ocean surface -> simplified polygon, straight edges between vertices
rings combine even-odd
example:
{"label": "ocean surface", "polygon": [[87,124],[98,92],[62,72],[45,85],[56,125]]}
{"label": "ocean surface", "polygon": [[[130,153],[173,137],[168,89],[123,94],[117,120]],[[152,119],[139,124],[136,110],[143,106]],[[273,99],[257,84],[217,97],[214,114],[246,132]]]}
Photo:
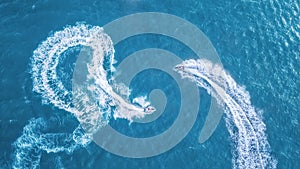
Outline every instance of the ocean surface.
{"label": "ocean surface", "polygon": [[[238,164],[240,153],[235,154],[235,149],[239,148],[228,129],[228,121],[231,117],[225,113],[212,136],[202,144],[198,143],[199,133],[204,124],[212,98],[205,87],[199,86],[200,102],[200,109],[195,123],[186,137],[178,144],[167,152],[152,157],[142,158],[130,158],[118,156],[103,149],[93,142],[84,143],[84,139],[74,143],[74,134],[82,133],[79,127],[79,120],[67,110],[54,104],[45,97],[34,82],[33,69],[35,61],[34,52],[42,42],[67,26],[72,26],[80,24],[97,26],[101,27],[114,20],[127,15],[143,12],[159,12],[171,14],[189,21],[201,30],[207,37],[215,48],[226,71],[236,84],[243,87],[249,97],[252,107],[265,125],[264,138],[268,143],[266,156],[273,158],[267,168],[275,168],[300,169],[300,51],[300,6],[299,1],[292,0],[288,1],[270,0],[261,1],[255,0],[210,1],[186,0],[163,1],[149,0],[118,0],[87,1],[69,0],[62,1],[52,0],[31,1],[19,0],[0,0],[0,6],[0,75],[1,79],[0,108],[0,168],[104,168],[114,169],[125,168],[163,168],[167,169],[198,168],[244,168],[243,164]],[[139,73],[134,77],[129,86],[131,93],[130,98],[146,95],[153,89],[159,89],[164,92],[167,99],[165,111],[154,121],[142,124],[138,123],[129,124],[128,119],[110,119],[108,124],[121,133],[130,137],[142,138],[154,136],[163,132],[171,126],[178,115],[180,107],[180,92],[175,80],[167,73],[157,69],[149,69]],[[174,39],[154,34],[146,34],[131,37],[113,46],[115,52],[116,66],[129,55],[140,50],[150,48],[158,48],[170,51],[184,60],[198,58],[188,47]],[[74,65],[81,49],[76,47],[71,47],[67,52],[63,52],[55,68],[58,78],[64,85],[67,90],[71,90]]]}

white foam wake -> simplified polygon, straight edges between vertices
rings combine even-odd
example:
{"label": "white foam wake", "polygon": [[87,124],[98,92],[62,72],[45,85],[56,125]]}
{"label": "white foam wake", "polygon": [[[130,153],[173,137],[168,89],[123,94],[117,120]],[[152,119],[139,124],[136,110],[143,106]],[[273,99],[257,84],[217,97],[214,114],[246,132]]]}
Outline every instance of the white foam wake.
{"label": "white foam wake", "polygon": [[43,151],[48,153],[52,153],[65,152],[71,154],[75,150],[80,147],[84,147],[90,143],[91,140],[84,132],[80,125],[75,129],[73,133],[42,133],[49,128],[48,122],[41,118],[37,119],[31,119],[28,124],[24,127],[22,135],[14,142],[15,152],[15,158],[12,167],[17,169],[24,168],[30,168],[34,169],[39,167],[41,156]]}
{"label": "white foam wake", "polygon": [[[127,97],[125,98],[116,93],[110,85],[107,72],[114,70],[113,64],[114,62],[114,51],[113,44],[109,36],[103,32],[103,28],[96,26],[91,26],[82,24],[78,24],[75,26],[69,26],[60,31],[58,31],[41,43],[33,53],[32,62],[32,75],[34,86],[34,91],[42,95],[43,99],[47,102],[52,104],[61,109],[65,110],[74,114],[82,125],[83,128],[89,133],[94,133],[101,127],[107,124],[112,112],[115,118],[124,118],[131,121],[134,118],[142,118],[145,114],[154,112],[147,111],[144,107],[132,104]],[[93,54],[90,60],[86,64],[88,73],[86,74],[85,81],[82,85],[76,85],[72,92],[67,90],[64,85],[59,79],[56,71],[60,56],[69,49],[77,46],[85,46],[91,49]]]}
{"label": "white foam wake", "polygon": [[[124,118],[130,121],[135,118],[141,118],[150,113],[154,112],[156,109],[148,104],[144,106],[132,104],[129,100],[130,91],[127,86],[115,84],[110,85],[108,73],[113,71],[114,55],[114,50],[112,42],[109,36],[104,33],[101,27],[82,24],[78,24],[74,26],[68,26],[62,30],[56,32],[41,43],[33,53],[32,62],[32,68],[33,90],[41,95],[45,103],[50,103],[57,107],[73,114],[81,124],[71,133],[43,133],[48,125],[46,120],[40,118],[30,120],[29,124],[24,127],[22,135],[14,142],[15,152],[15,158],[12,168],[38,168],[42,151],[49,153],[53,153],[62,152],[71,153],[77,148],[82,146],[85,147],[91,142],[93,134],[100,128],[108,124],[109,120],[112,115],[116,118]],[[65,51],[78,46],[87,47],[92,50],[92,54],[91,59],[85,60],[86,74],[82,73],[80,77],[84,76],[84,82],[73,85],[73,91],[68,90],[58,76],[57,69],[61,57]],[[146,103],[146,97],[138,98],[140,103]],[[74,80],[83,80],[78,78]],[[82,70],[77,70],[78,73]]]}
{"label": "white foam wake", "polygon": [[265,134],[266,127],[261,118],[255,111],[254,107],[250,104],[250,95],[243,87],[239,86],[229,74],[221,67],[205,59],[200,59],[198,60],[187,60],[175,67],[175,71],[179,72],[183,78],[187,78],[197,83],[201,87],[205,88],[211,95],[217,99],[218,103],[224,106],[224,110],[226,115],[226,124],[230,134],[234,142],[233,159],[233,164],[234,168],[276,168],[276,160],[271,157],[270,152],[270,147]]}

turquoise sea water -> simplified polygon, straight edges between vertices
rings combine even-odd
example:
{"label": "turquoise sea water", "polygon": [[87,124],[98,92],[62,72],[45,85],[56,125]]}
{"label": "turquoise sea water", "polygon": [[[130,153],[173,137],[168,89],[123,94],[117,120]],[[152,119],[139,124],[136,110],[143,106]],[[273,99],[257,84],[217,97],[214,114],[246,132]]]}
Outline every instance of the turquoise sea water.
{"label": "turquoise sea water", "polygon": [[[51,33],[62,29],[65,25],[73,25],[77,22],[84,22],[88,24],[101,26],[120,17],[139,12],[162,12],[175,15],[191,22],[204,32],[217,50],[224,67],[228,71],[238,84],[243,85],[250,94],[252,105],[263,112],[263,119],[267,128],[266,133],[271,149],[271,155],[278,161],[277,168],[287,168],[296,169],[300,168],[300,128],[299,124],[300,76],[300,58],[299,53],[300,35],[299,2],[295,1],[188,1],[145,1],[141,0],[103,1],[57,1],[1,1],[0,10],[0,44],[1,54],[0,61],[1,89],[0,98],[1,102],[0,113],[0,168],[11,168],[16,157],[14,143],[22,134],[23,129],[31,118],[42,118],[46,121],[40,132],[45,133],[72,133],[78,124],[77,120],[69,113],[58,109],[50,104],[43,104],[40,96],[32,91],[33,87],[30,71],[30,61],[33,52],[41,42],[47,38]],[[187,136],[176,147],[158,156],[142,159],[135,159],[120,157],[105,151],[93,143],[84,148],[79,148],[71,153],[48,153],[43,151],[39,164],[40,168],[232,168],[232,143],[224,121],[221,121],[212,137],[205,143],[199,144],[197,139],[206,117],[209,108],[210,96],[200,87],[201,109],[195,124]],[[158,70],[149,70],[141,73],[134,79],[130,86],[133,95],[145,94],[155,87],[167,91],[171,89],[176,92],[167,92],[168,103],[166,110],[158,120],[144,125],[133,124],[129,126],[127,121],[123,120],[111,121],[111,125],[120,132],[134,137],[146,137],[155,135],[162,132],[169,127],[177,116],[178,94],[178,88],[170,76]],[[129,38],[115,46],[117,60],[120,61],[130,54],[138,50],[152,47],[165,49],[171,51],[184,59],[195,56],[188,48],[173,39],[151,35],[143,35]],[[77,55],[78,51],[74,50],[65,54],[66,56],[60,63],[59,77],[70,87],[71,74],[75,60],[68,55]],[[161,81],[157,82],[157,78],[146,78],[151,75],[157,76]]]}

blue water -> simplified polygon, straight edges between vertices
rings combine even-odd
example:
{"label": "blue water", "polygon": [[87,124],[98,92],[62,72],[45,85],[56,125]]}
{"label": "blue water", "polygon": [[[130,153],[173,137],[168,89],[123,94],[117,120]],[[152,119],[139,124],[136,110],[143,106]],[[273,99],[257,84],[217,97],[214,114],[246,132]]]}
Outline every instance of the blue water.
{"label": "blue water", "polygon": [[[238,84],[245,86],[251,97],[252,105],[263,112],[263,118],[267,129],[266,134],[271,147],[271,155],[278,161],[277,168],[287,168],[296,169],[300,168],[300,128],[299,124],[300,76],[300,58],[299,54],[300,36],[299,1],[293,1],[213,1],[145,1],[141,0],[103,1],[23,1],[0,1],[0,44],[1,54],[0,61],[1,89],[0,98],[1,102],[0,131],[0,168],[11,168],[12,164],[15,159],[15,148],[13,144],[22,134],[23,129],[32,118],[42,118],[47,120],[45,129],[37,129],[36,133],[72,133],[78,124],[76,118],[64,111],[56,108],[50,104],[43,104],[40,96],[32,91],[33,87],[30,71],[30,60],[33,52],[41,41],[45,40],[51,32],[60,30],[66,25],[73,25],[80,20],[89,24],[101,26],[122,16],[139,12],[163,12],[175,15],[185,19],[194,24],[205,33],[217,50],[224,67],[228,71]],[[40,168],[166,168],[232,168],[232,143],[224,121],[221,121],[212,137],[205,143],[199,144],[197,140],[209,109],[210,96],[200,87],[201,109],[195,124],[187,136],[176,147],[158,156],[142,159],[135,159],[120,157],[105,151],[92,142],[86,147],[80,147],[71,152],[47,153],[43,150],[41,155]],[[177,116],[178,92],[170,92],[171,89],[178,90],[177,86],[168,75],[157,70],[150,70],[141,73],[134,79],[130,86],[133,90],[133,95],[146,94],[153,88],[158,88],[166,91],[166,95],[174,100],[168,102],[166,110],[157,121],[147,124],[140,125],[136,124],[128,125],[125,120],[112,121],[111,125],[119,131],[130,136],[141,137],[148,137],[162,132],[168,128]],[[162,48],[173,52],[183,59],[194,58],[195,54],[182,44],[173,39],[151,35],[143,35],[129,38],[115,46],[117,60],[120,61],[133,52],[150,47]],[[75,59],[66,58],[59,65],[62,79],[68,84],[71,75],[62,73],[71,71]],[[156,78],[148,79],[146,75],[159,76],[159,83],[154,83]],[[75,50],[65,55],[77,55]]]}

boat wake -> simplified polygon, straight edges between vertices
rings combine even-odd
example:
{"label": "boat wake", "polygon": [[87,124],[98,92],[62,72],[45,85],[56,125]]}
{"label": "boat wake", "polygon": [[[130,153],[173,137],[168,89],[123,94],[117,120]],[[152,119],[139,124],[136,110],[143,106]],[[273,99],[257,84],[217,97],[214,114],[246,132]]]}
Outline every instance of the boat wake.
{"label": "boat wake", "polygon": [[[33,53],[31,64],[32,68],[33,90],[37,93],[41,95],[44,103],[51,104],[58,108],[69,112],[76,117],[80,124],[72,133],[45,133],[47,126],[51,125],[46,120],[39,118],[30,120],[29,124],[24,127],[23,134],[14,142],[15,152],[15,158],[12,168],[38,168],[42,152],[52,153],[62,152],[71,153],[79,147],[85,147],[91,142],[93,135],[102,127],[108,124],[111,118],[121,118],[129,120],[131,122],[136,118],[142,118],[146,115],[152,113],[157,110],[148,102],[145,96],[129,99],[130,91],[128,87],[123,84],[119,84],[115,83],[113,78],[114,66],[114,51],[113,44],[109,36],[105,34],[102,28],[97,26],[92,26],[78,23],[76,26],[69,26],[60,31],[56,32],[41,43]],[[270,155],[270,147],[264,132],[266,128],[261,118],[255,111],[250,102],[250,97],[247,91],[236,83],[221,67],[214,65],[208,60],[200,59],[202,60],[188,60],[175,67],[175,70],[185,77],[194,81],[200,86],[206,89],[217,100],[220,105],[224,105],[224,109],[226,114],[226,123],[230,134],[235,144],[233,163],[234,168],[276,168],[276,162]],[[73,74],[72,83],[72,90],[68,89],[59,77],[57,70],[59,66],[63,53],[75,47],[82,47],[81,52],[77,59],[74,71],[68,73]],[[61,166],[60,158],[58,158],[59,164]]]}
{"label": "boat wake", "polygon": [[[108,35],[104,33],[102,28],[97,26],[92,26],[78,23],[76,26],[67,26],[62,30],[56,32],[41,43],[33,53],[31,63],[32,67],[33,91],[41,95],[44,103],[51,104],[60,109],[64,110],[73,114],[81,124],[72,134],[42,134],[42,126],[47,126],[46,122],[41,119],[35,119],[30,121],[28,125],[24,127],[23,134],[14,144],[16,149],[15,154],[16,157],[14,161],[13,168],[37,168],[41,155],[41,151],[52,152],[56,152],[65,151],[70,153],[79,146],[86,146],[92,139],[94,133],[100,128],[108,124],[111,117],[126,119],[130,121],[137,118],[143,118],[146,114],[150,114],[156,110],[153,106],[151,106],[146,97],[142,97],[134,98],[131,102],[129,98],[130,90],[125,85],[119,84],[115,84],[112,78],[112,74],[114,70],[113,63],[115,63],[113,43]],[[79,67],[75,68],[73,75],[73,82],[72,91],[68,90],[59,77],[57,71],[60,60],[64,52],[78,46],[91,51],[91,56],[83,52],[79,55]],[[124,91],[127,91],[127,95],[124,95]]]}
{"label": "boat wake", "polygon": [[[124,98],[121,94],[116,93],[112,86],[118,86],[120,91],[128,90],[126,86],[117,84],[113,85],[113,80],[109,78],[111,73],[115,70],[113,66],[114,60],[114,51],[113,44],[109,36],[103,32],[102,27],[79,24],[72,27],[66,27],[64,30],[56,32],[39,45],[39,47],[33,52],[32,63],[32,75],[34,87],[34,91],[42,95],[43,99],[61,109],[65,110],[74,114],[87,132],[92,133],[96,132],[99,128],[108,123],[113,108],[113,114],[115,118],[123,118],[131,121],[135,118],[141,118],[145,115],[154,112],[155,108],[149,105],[145,107],[139,106],[131,103],[128,98]],[[85,65],[75,69],[74,74],[73,91],[68,91],[58,77],[56,71],[60,56],[69,49],[77,46],[83,46],[92,50],[92,54],[91,58],[82,53],[78,59]],[[88,73],[80,73],[85,71]]]}
{"label": "boat wake", "polygon": [[262,120],[262,118],[255,110],[250,101],[250,95],[243,87],[239,86],[229,74],[220,66],[214,64],[208,60],[204,59],[200,59],[198,60],[187,60],[180,64],[175,66],[174,70],[181,74],[182,78],[187,78],[195,82],[199,86],[204,88],[217,100],[219,104],[223,106],[226,116],[226,124],[234,144],[233,155],[233,164],[234,168],[276,168],[276,160],[271,157],[270,152],[270,147],[265,134],[266,127]]}
{"label": "boat wake", "polygon": [[49,122],[42,118],[38,118],[36,119],[31,119],[28,124],[24,127],[22,135],[14,142],[15,152],[15,157],[12,168],[17,168],[15,169],[24,168],[39,168],[40,161],[41,157],[43,151],[49,153],[53,153],[64,152],[70,154],[78,148],[87,146],[91,142],[91,138],[87,135],[86,135],[84,131],[80,125],[71,133],[43,133],[50,127],[54,125],[49,123]]}

